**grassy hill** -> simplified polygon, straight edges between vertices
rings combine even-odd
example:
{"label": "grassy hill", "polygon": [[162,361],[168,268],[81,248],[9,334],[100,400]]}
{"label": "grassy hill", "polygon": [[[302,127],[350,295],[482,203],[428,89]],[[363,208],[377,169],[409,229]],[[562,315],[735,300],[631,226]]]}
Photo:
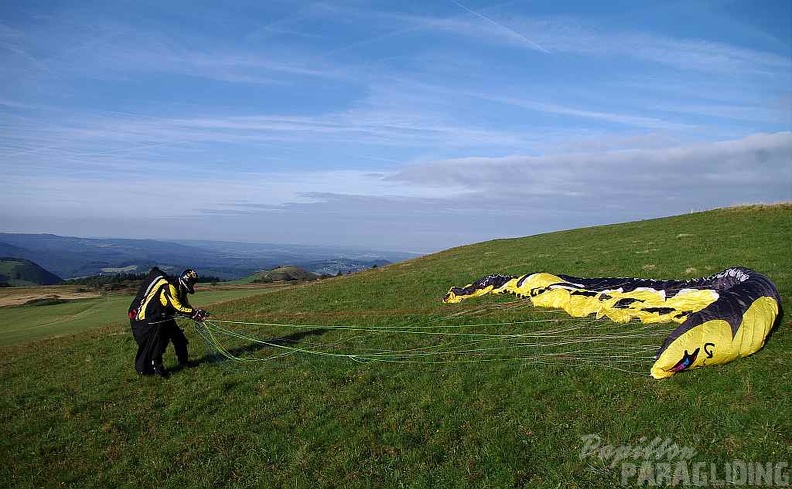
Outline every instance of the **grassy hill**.
{"label": "grassy hill", "polygon": [[26,259],[5,257],[0,259],[0,282],[5,282],[12,286],[49,285],[54,285],[64,282],[61,278]]}
{"label": "grassy hill", "polygon": [[316,274],[305,270],[299,267],[293,266],[281,266],[270,270],[266,270],[258,272],[248,277],[239,280],[238,283],[263,283],[286,282],[302,282],[315,280],[320,277]]}
{"label": "grassy hill", "polygon": [[[617,487],[626,465],[583,452],[593,438],[612,448],[646,446],[655,438],[695,452],[688,461],[721,471],[735,461],[766,464],[787,463],[792,459],[792,352],[788,315],[762,351],[730,364],[688,371],[662,382],[648,376],[650,361],[621,371],[598,363],[528,360],[507,355],[500,361],[482,361],[483,356],[461,354],[451,362],[362,363],[341,357],[311,355],[304,352],[419,348],[422,352],[463,339],[452,332],[567,330],[577,326],[606,327],[536,310],[511,297],[484,297],[453,306],[439,302],[450,286],[467,284],[486,274],[546,271],[584,276],[627,276],[681,278],[707,275],[736,264],[753,268],[775,281],[788,312],[792,295],[792,269],[788,246],[792,234],[792,205],[731,208],[654,220],[480,243],[357,274],[280,289],[211,307],[215,319],[240,321],[232,327],[272,340],[268,348],[239,341],[236,353],[255,362],[218,364],[189,323],[184,325],[199,367],[179,372],[167,381],[138,377],[132,368],[135,346],[123,318],[72,336],[28,342],[1,348],[0,449],[6,456],[0,475],[9,487],[52,486],[71,487]],[[421,335],[440,325],[460,327],[440,336]],[[512,343],[498,348],[530,354],[531,346]],[[376,329],[350,331],[336,328],[344,324]],[[176,363],[169,349],[166,364]],[[296,345],[302,352],[278,348]],[[384,327],[404,333],[384,334]],[[628,459],[639,464],[647,458]]]}

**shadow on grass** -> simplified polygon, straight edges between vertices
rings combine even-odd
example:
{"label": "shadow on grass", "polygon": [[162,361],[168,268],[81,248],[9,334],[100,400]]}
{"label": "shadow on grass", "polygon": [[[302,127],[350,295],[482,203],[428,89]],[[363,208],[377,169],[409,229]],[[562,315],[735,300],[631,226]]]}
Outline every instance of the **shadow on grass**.
{"label": "shadow on grass", "polygon": [[[266,349],[276,348],[277,345],[284,346],[292,346],[307,337],[321,335],[330,330],[320,328],[311,330],[303,331],[280,337],[266,338],[262,338],[263,343],[252,343],[247,345],[229,349],[227,352],[234,356],[240,356],[257,352]],[[213,352],[191,361],[192,366],[197,366],[204,363],[216,363],[228,360],[225,356],[218,352]],[[186,367],[178,366],[171,370],[174,372],[184,369]]]}

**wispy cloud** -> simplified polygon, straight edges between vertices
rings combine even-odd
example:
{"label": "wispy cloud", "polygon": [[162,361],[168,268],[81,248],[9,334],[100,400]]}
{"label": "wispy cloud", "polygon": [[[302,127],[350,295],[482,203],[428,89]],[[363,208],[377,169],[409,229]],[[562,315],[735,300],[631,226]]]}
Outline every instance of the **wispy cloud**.
{"label": "wispy cloud", "polygon": [[[692,38],[673,38],[641,31],[604,29],[595,23],[570,17],[534,17],[511,13],[508,17],[509,28],[495,16],[485,16],[451,0],[455,4],[476,16],[483,25],[464,18],[428,19],[414,19],[426,28],[432,28],[439,32],[453,33],[460,36],[483,39],[506,46],[513,45],[516,39],[526,44],[530,43],[533,49],[545,53],[599,57],[621,56],[660,65],[672,66],[679,69],[707,72],[730,73],[738,72],[771,74],[790,69],[792,62],[787,55],[737,46],[711,40]],[[531,32],[530,40],[519,32]]]}
{"label": "wispy cloud", "polygon": [[716,41],[692,38],[672,38],[646,32],[626,30],[619,31],[603,29],[599,26],[573,18],[565,17],[535,18],[524,17],[512,19],[515,25],[520,25],[523,29],[534,33],[534,38],[553,52],[589,56],[624,56],[628,58],[646,61],[659,65],[669,65],[680,69],[722,73],[726,72],[771,73],[789,69],[792,65],[792,60],[781,54],[736,46]]}
{"label": "wispy cloud", "polygon": [[533,49],[540,51],[550,55],[550,51],[523,35],[508,27],[501,23],[497,22],[489,17],[479,12],[473,10],[463,5],[455,0],[451,0],[451,2],[463,9],[497,28],[505,31],[511,35],[516,37],[525,43]]}
{"label": "wispy cloud", "polygon": [[[60,20],[43,35],[38,35],[36,31],[20,32],[11,31],[0,37],[0,48],[25,59],[29,66],[54,75],[93,79],[131,79],[142,74],[176,74],[234,83],[283,83],[292,77],[301,77],[325,79],[345,76],[334,67],[307,52],[291,52],[286,49],[272,47],[264,51],[253,46],[235,45],[200,36],[180,37],[176,34],[158,31],[103,18],[76,17],[68,20]],[[40,50],[45,56],[35,57],[28,53]]]}
{"label": "wispy cloud", "polygon": [[[455,121],[440,110],[411,108],[421,103],[420,97],[402,108],[389,106],[366,106],[318,115],[264,115],[242,116],[216,115],[185,117],[160,117],[113,111],[73,114],[67,111],[41,108],[12,116],[0,114],[0,136],[4,137],[0,149],[0,158],[6,161],[35,156],[51,158],[56,166],[61,158],[88,160],[135,153],[140,157],[143,150],[185,148],[195,145],[233,145],[240,148],[252,145],[277,145],[288,151],[289,146],[340,143],[359,146],[387,147],[471,147],[476,145],[518,147],[524,144],[526,135],[515,131],[473,126]],[[399,161],[393,158],[373,157],[380,160]],[[47,123],[40,123],[43,116]],[[138,166],[146,160],[138,160]]]}
{"label": "wispy cloud", "polygon": [[620,113],[599,111],[556,104],[490,94],[470,94],[473,96],[504,104],[540,112],[570,116],[586,119],[593,119],[622,124],[628,126],[642,127],[656,129],[672,129],[677,130],[694,128],[695,126],[690,124],[675,122],[654,117],[650,117]]}

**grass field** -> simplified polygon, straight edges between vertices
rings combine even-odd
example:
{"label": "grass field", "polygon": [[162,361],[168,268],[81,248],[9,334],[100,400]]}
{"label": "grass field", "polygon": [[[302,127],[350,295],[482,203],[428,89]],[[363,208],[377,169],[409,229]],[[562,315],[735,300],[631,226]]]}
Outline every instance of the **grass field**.
{"label": "grass field", "polygon": [[[648,376],[651,360],[621,370],[563,359],[539,363],[529,358],[530,349],[499,345],[507,354],[495,362],[461,352],[446,363],[419,360],[413,363],[357,362],[345,357],[319,356],[232,341],[241,356],[262,361],[218,363],[191,325],[184,323],[198,367],[175,372],[169,380],[137,377],[132,367],[135,346],[124,317],[126,301],[120,303],[121,316],[67,309],[75,304],[0,309],[2,393],[0,451],[4,458],[0,480],[13,487],[619,487],[625,465],[581,453],[592,439],[614,447],[640,447],[657,438],[695,452],[688,461],[706,465],[706,485],[720,485],[708,469],[730,467],[737,461],[761,464],[789,464],[792,459],[792,340],[787,316],[761,352],[730,364],[688,371],[662,382]],[[439,347],[462,337],[372,333],[375,328],[423,331],[442,325],[481,325],[463,331],[544,330],[545,323],[513,324],[522,320],[559,319],[563,316],[532,309],[511,297],[484,297],[451,306],[439,302],[449,287],[468,283],[489,273],[519,274],[539,270],[583,276],[626,276],[683,278],[707,275],[738,264],[767,274],[779,288],[785,310],[789,310],[792,282],[789,242],[792,237],[792,205],[733,208],[661,219],[476,244],[369,271],[220,303],[210,308],[216,319],[257,324],[233,324],[234,328],[304,350],[334,352]],[[5,334],[15,324],[41,324],[68,316],[84,318],[91,328],[60,338]],[[341,325],[362,325],[373,330],[355,331],[336,329]],[[58,335],[79,324],[59,321]],[[564,318],[552,327],[579,324],[579,320]],[[170,349],[165,364],[175,363]]]}
{"label": "grass field", "polygon": [[[101,326],[116,325],[120,328],[128,327],[126,312],[133,296],[111,294],[102,297],[73,300],[66,300],[62,303],[49,305],[28,305],[20,307],[0,307],[0,347],[29,340],[55,336],[69,335]],[[254,288],[212,288],[207,286],[201,291],[200,286],[192,300],[195,307],[209,308],[214,304],[244,297],[266,293],[275,289],[262,287]],[[49,286],[41,288],[43,297],[68,297],[75,286]],[[15,288],[0,289],[0,297],[15,294]],[[31,296],[33,288],[27,287],[20,292],[26,296]]]}

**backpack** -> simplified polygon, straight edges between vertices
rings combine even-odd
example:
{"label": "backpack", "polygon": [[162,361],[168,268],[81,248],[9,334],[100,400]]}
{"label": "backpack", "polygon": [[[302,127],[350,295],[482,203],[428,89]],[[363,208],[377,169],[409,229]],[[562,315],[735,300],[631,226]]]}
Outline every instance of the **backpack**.
{"label": "backpack", "polygon": [[145,299],[151,291],[151,289],[161,278],[165,278],[168,276],[156,266],[151,269],[149,273],[143,281],[135,297],[128,308],[128,316],[130,320],[134,321]]}

